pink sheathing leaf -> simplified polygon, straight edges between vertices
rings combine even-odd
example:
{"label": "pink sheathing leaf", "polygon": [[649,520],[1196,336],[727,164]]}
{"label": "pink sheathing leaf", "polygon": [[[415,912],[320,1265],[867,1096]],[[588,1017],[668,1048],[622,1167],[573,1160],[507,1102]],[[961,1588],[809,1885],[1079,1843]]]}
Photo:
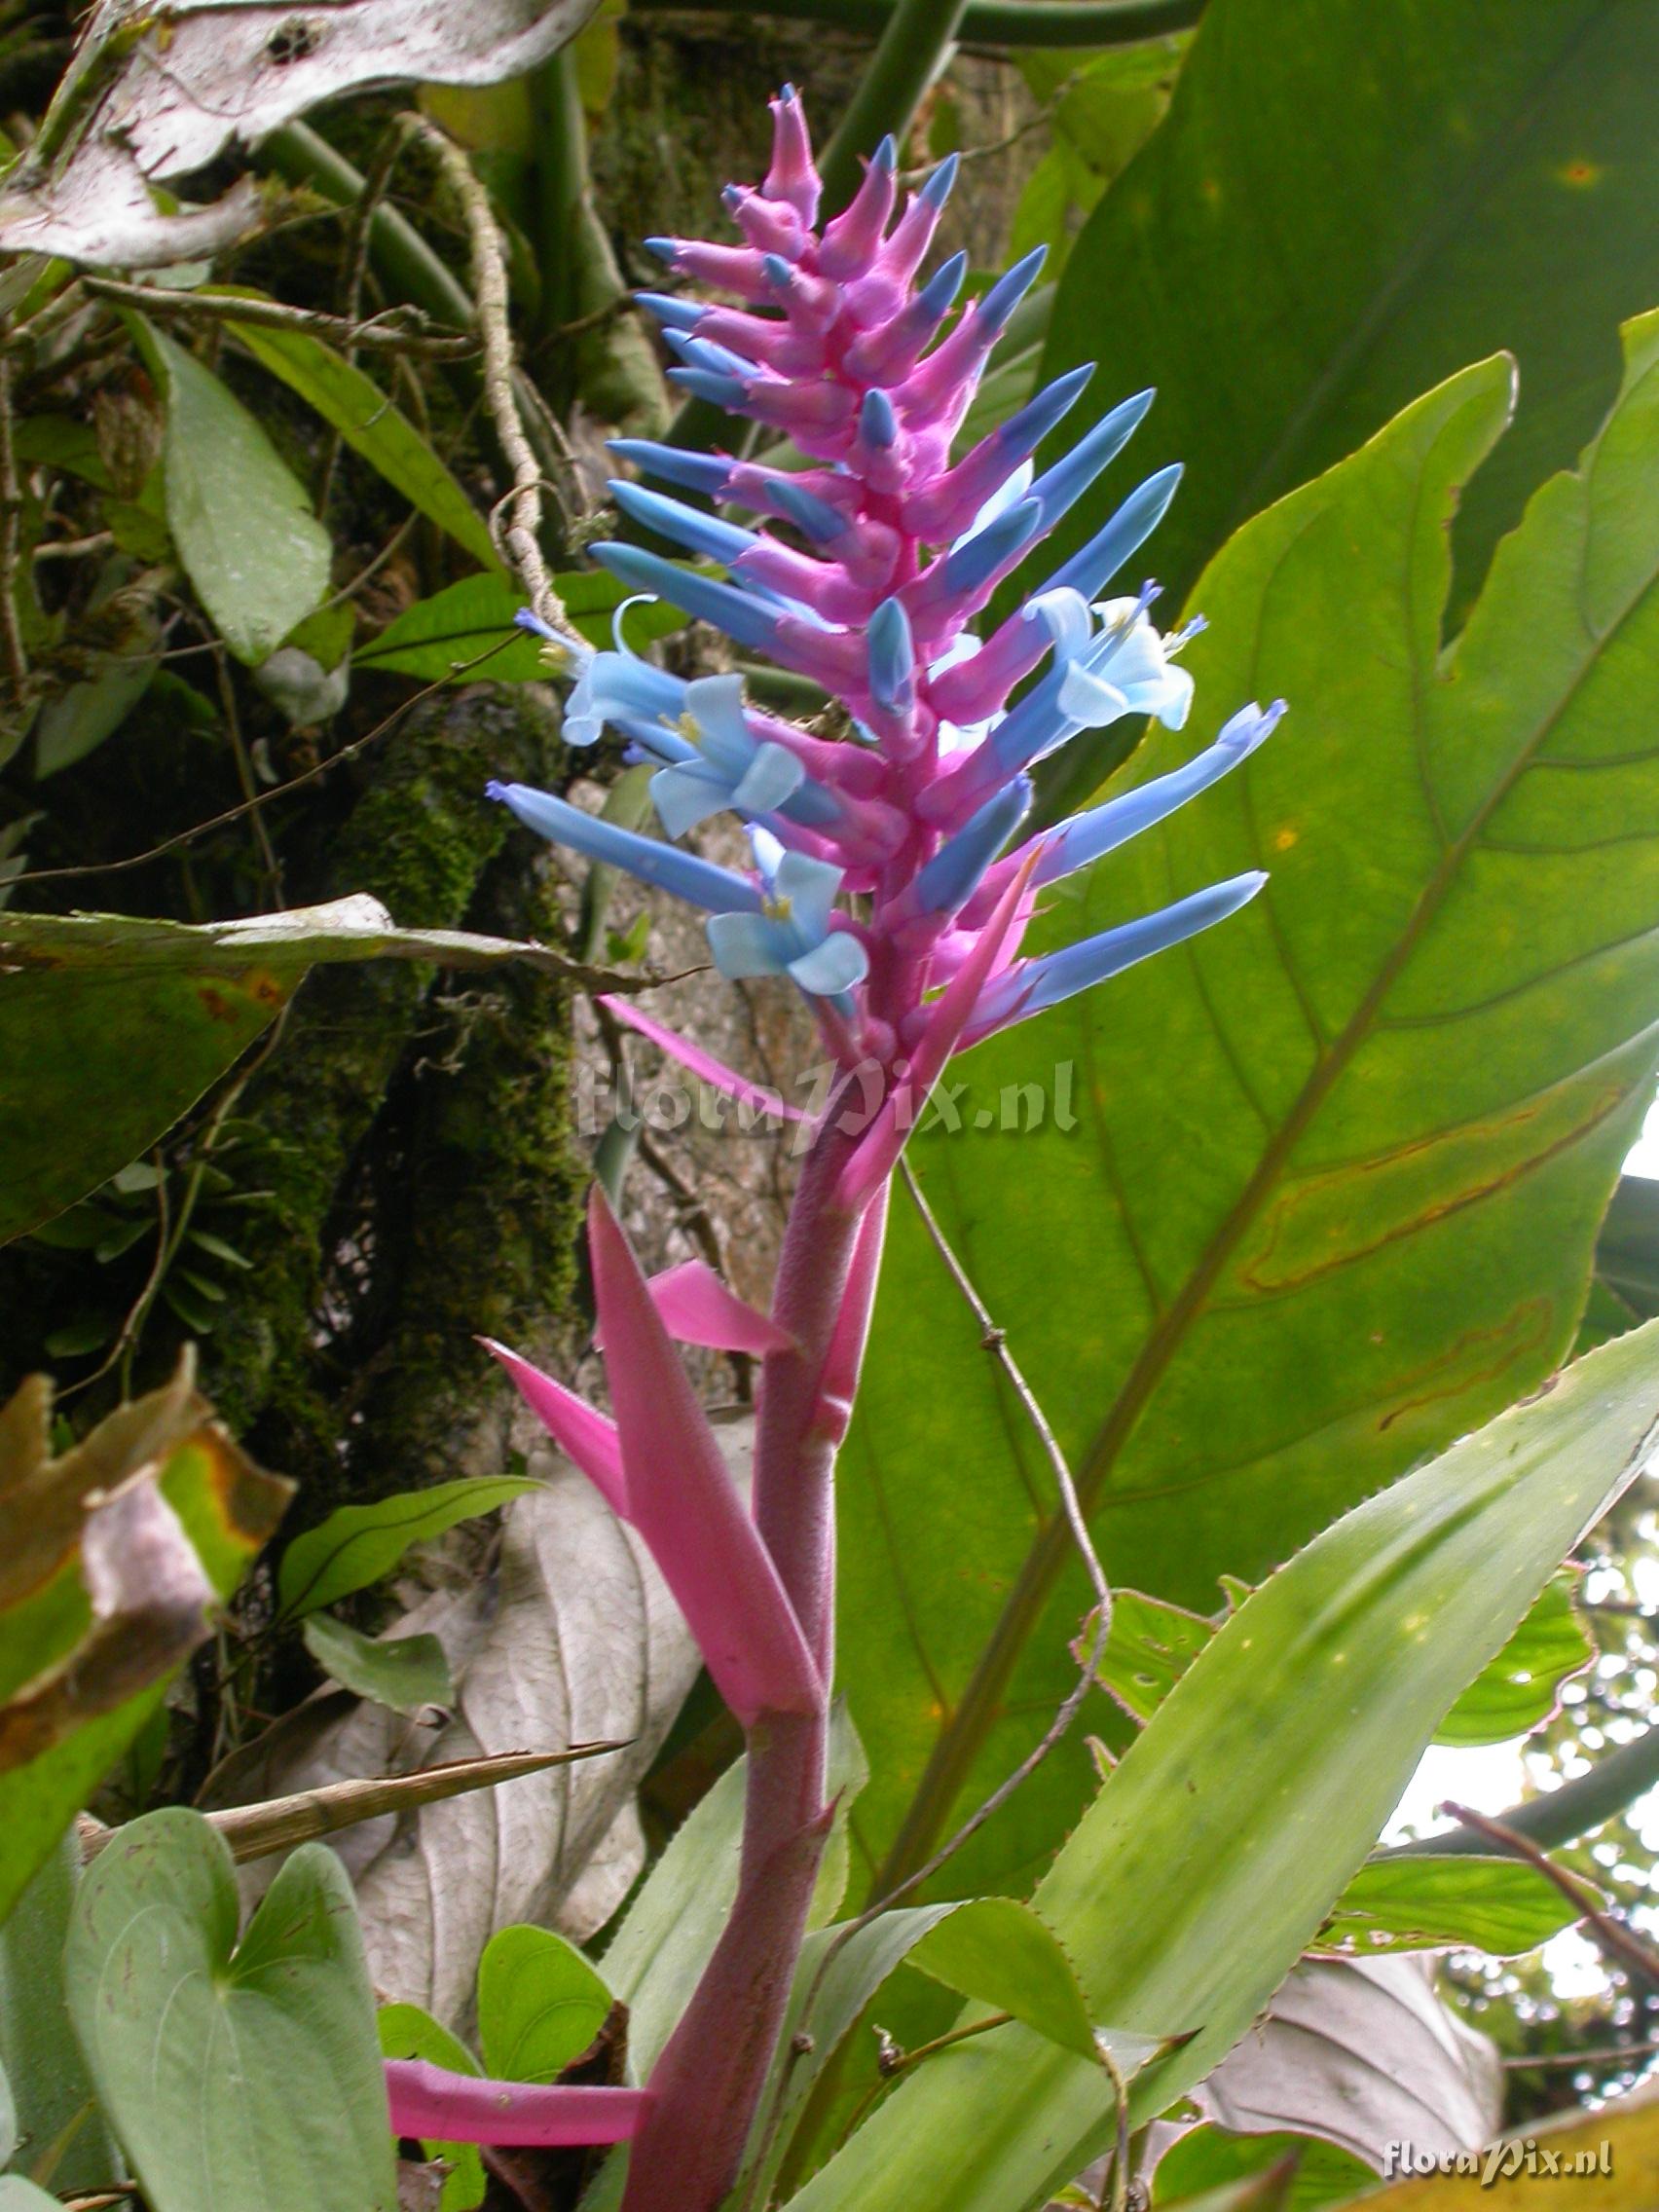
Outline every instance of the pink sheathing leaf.
{"label": "pink sheathing leaf", "polygon": [[702,1260],[690,1260],[649,1279],[650,1297],[670,1335],[683,1343],[764,1357],[768,1352],[792,1348],[793,1341],[789,1334],[740,1298]]}
{"label": "pink sheathing leaf", "polygon": [[388,2060],[386,2069],[391,2131],[396,2136],[428,2140],[542,2147],[601,2145],[628,2141],[637,2131],[651,2098],[646,2090],[598,2085],[534,2085],[457,2074],[424,2060]]}
{"label": "pink sheathing leaf", "polygon": [[766,1710],[809,1714],[821,1710],[824,1692],[818,1671],[774,1565],[738,1493],[633,1253],[599,1186],[590,1197],[589,1234],[596,1300],[605,1336],[605,1361],[617,1421],[631,1514],[682,1611],[721,1695],[746,1727]]}
{"label": "pink sheathing leaf", "polygon": [[931,1009],[928,1022],[918,1041],[907,1077],[891,1093],[843,1170],[835,1191],[834,1203],[848,1209],[862,1205],[893,1170],[921,1109],[965,1030],[988,977],[1007,961],[1007,947],[1015,941],[1029,882],[1038,855],[1033,852],[1014,875],[973,949]]}
{"label": "pink sheathing leaf", "polygon": [[846,1435],[866,1342],[883,1249],[887,1212],[887,1190],[880,1189],[861,1219],[842,1302],[820,1381],[818,1425],[838,1445]]}
{"label": "pink sheathing leaf", "polygon": [[761,1113],[771,1113],[787,1120],[803,1121],[809,1118],[802,1110],[784,1101],[779,1093],[752,1083],[670,1028],[643,1013],[628,1000],[617,996],[603,996],[598,1000],[617,1020],[641,1033],[710,1086]]}
{"label": "pink sheathing leaf", "polygon": [[504,1367],[525,1400],[542,1422],[557,1445],[595,1485],[612,1510],[622,1520],[632,1519],[616,1424],[553,1379],[494,1340],[480,1339],[486,1349]]}

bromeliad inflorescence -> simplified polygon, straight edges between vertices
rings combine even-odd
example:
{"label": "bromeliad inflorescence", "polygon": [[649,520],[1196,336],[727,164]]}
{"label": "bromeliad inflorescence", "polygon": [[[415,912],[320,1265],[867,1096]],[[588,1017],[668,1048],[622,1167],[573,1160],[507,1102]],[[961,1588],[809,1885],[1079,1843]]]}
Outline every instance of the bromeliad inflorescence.
{"label": "bromeliad inflorescence", "polygon": [[[793,468],[626,439],[613,450],[645,476],[758,518],[754,529],[628,480],[611,487],[621,512],[694,555],[697,569],[617,542],[594,556],[635,593],[665,599],[839,701],[853,734],[833,743],[748,703],[738,676],[682,680],[626,649],[595,651],[524,615],[575,669],[564,730],[579,746],[611,729],[645,762],[666,840],[625,830],[520,784],[490,787],[532,829],[702,908],[714,960],[728,977],[787,977],[810,1001],[828,1049],[866,1111],[822,1118],[793,1204],[770,1313],[751,1309],[699,1262],[646,1282],[602,1196],[590,1215],[593,1273],[613,1419],[496,1346],[536,1415],[651,1549],[750,1744],[739,1896],[695,1994],[644,2089],[601,2093],[503,2089],[497,2121],[479,2118],[482,2085],[392,2072],[392,2106],[424,2133],[547,2141],[633,2139],[625,2212],[709,2212],[732,2185],[783,2012],[829,1820],[824,1781],[833,1620],[831,1475],[868,1328],[889,1180],[917,1110],[951,1055],[1233,914],[1264,880],[1245,873],[1109,931],[1031,958],[1019,946],[1042,892],[1159,820],[1241,761],[1269,734],[1282,708],[1247,706],[1187,766],[1028,836],[1033,767],[1063,746],[1128,716],[1183,724],[1193,683],[1150,615],[1154,593],[1101,597],[1166,510],[1179,470],[1153,474],[987,636],[972,628],[996,590],[1090,486],[1135,429],[1152,395],[1126,399],[1040,474],[1031,457],[1084,390],[1088,369],[1062,377],[959,457],[958,433],[987,358],[1041,264],[1032,254],[947,322],[966,271],[960,254],[917,284],[955,169],[947,161],[896,214],[896,148],[884,141],[848,208],[818,230],[820,188],[799,101],[784,90],[765,182],[724,196],[743,243],[650,240],[677,276],[737,297],[738,307],[647,293],[687,391],[791,439],[809,465]],[[674,1340],[746,1351],[762,1361],[752,1508],[744,1506],[682,1368]],[[727,810],[747,825],[754,865],[728,868],[670,841]],[[632,1016],[708,1081],[746,1088],[690,1041]]]}
{"label": "bromeliad inflorescence", "polygon": [[[1245,708],[1190,766],[1020,843],[1033,765],[1073,740],[1131,715],[1182,725],[1193,684],[1149,614],[1154,595],[1100,597],[1164,513],[1180,472],[1159,470],[985,639],[970,628],[996,589],[1080,498],[1135,429],[1152,395],[1126,399],[1040,475],[1030,457],[1084,390],[1088,369],[1062,377],[957,460],[952,447],[990,352],[1042,264],[1035,252],[970,304],[937,344],[966,272],[960,253],[916,284],[956,167],[947,161],[897,215],[894,142],[883,142],[846,212],[816,230],[820,191],[799,100],[789,88],[775,104],[774,161],[758,191],[729,188],[724,201],[746,243],[650,240],[676,275],[738,295],[742,308],[647,293],[686,390],[791,438],[813,464],[795,469],[624,439],[613,450],[646,475],[761,519],[751,529],[628,480],[611,486],[621,512],[727,572],[723,582],[620,542],[596,545],[595,559],[641,594],[660,596],[840,700],[856,734],[832,744],[747,704],[737,676],[682,681],[618,647],[585,654],[566,716],[570,741],[587,745],[608,726],[639,759],[658,763],[651,793],[670,838],[727,809],[749,824],[754,869],[721,868],[518,785],[491,787],[534,829],[703,906],[716,964],[728,976],[786,975],[813,999],[830,1050],[842,1064],[938,1072],[947,1055],[1224,918],[1254,894],[1262,877],[1247,873],[1056,954],[1021,960],[1017,946],[1041,888],[1088,864],[1240,761],[1271,730],[1279,709]],[[890,1135],[849,1176],[866,1195],[893,1163]]]}

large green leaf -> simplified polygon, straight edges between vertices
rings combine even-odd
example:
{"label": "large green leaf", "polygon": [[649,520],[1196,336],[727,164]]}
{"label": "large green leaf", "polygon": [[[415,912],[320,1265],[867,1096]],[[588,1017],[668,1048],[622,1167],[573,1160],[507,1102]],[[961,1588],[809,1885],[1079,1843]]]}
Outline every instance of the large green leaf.
{"label": "large green leaf", "polygon": [[235,322],[231,329],[258,361],[288,386],[341,434],[343,440],[411,503],[496,575],[505,574],[485,520],[429,443],[372,379],[328,346],[302,331]]}
{"label": "large green leaf", "polygon": [[[1129,391],[1156,385],[1160,400],[1114,480],[1176,459],[1188,464],[1182,495],[1156,542],[1154,567],[1178,597],[1244,519],[1352,449],[1428,385],[1501,346],[1520,358],[1522,402],[1514,435],[1472,491],[1458,525],[1459,550],[1479,567],[1544,473],[1568,462],[1609,404],[1618,377],[1615,326],[1659,297],[1659,238],[1650,219],[1659,167],[1649,94],[1659,64],[1659,11],[1619,0],[1210,0],[1165,123],[1103,199],[1075,248],[1058,290],[1043,374],[1098,359],[1093,386],[1063,436]],[[1099,523],[1096,502],[1083,501],[1056,537],[1068,550]]]}
{"label": "large green leaf", "polygon": [[283,1864],[238,1945],[238,1895],[231,1853],[202,1815],[171,1807],[132,1823],[108,1845],[82,1882],[66,1953],[71,2012],[93,2081],[155,2212],[223,2212],[232,2204],[272,2212],[394,2212],[396,2190],[374,2005],[348,1877],[337,1856],[320,1843],[304,1845]]}
{"label": "large green leaf", "polygon": [[[1659,317],[1631,326],[1628,387],[1580,475],[1552,479],[1499,555],[1462,639],[1441,659],[1448,515],[1507,417],[1508,370],[1478,364],[1420,400],[1361,453],[1245,527],[1202,581],[1213,627],[1195,643],[1196,726],[1146,742],[1124,781],[1140,783],[1189,756],[1243,700],[1287,695],[1291,714],[1245,769],[1085,878],[1046,925],[1056,935],[1093,930],[1256,865],[1272,870],[1260,899],[1222,927],[991,1044],[966,1063],[979,1114],[915,1147],[929,1195],[1066,1446],[1112,1580],[1209,1612],[1223,1570],[1253,1581],[1346,1505],[1542,1381],[1571,1343],[1597,1222],[1653,1086],[1659,958]],[[843,1678],[874,1770],[853,1827],[874,1864],[906,1869],[1028,1747],[1073,1678],[1066,1650],[1088,1600],[1047,1470],[901,1193],[857,1420],[843,1458]],[[1084,1795],[1088,1766],[1081,1744],[1058,1752],[952,1869],[964,1890],[1006,1889],[1038,1868]],[[1072,1096],[1073,1127],[1013,1134],[987,1103],[1021,1078]]]}
{"label": "large green leaf", "polygon": [[[1250,2027],[1356,1871],[1456,1693],[1501,1645],[1562,1557],[1649,1461],[1659,1439],[1659,1324],[1619,1338],[1574,1365],[1555,1386],[1338,1520],[1239,1607],[1176,1685],[1110,1776],[1032,1899],[1079,1971],[1093,2017],[1147,2037],[1190,2037],[1136,2078],[1130,2118],[1143,2123],[1204,2077]],[[917,2069],[791,2203],[803,2212],[1031,2212],[1111,2141],[1112,2116],[1095,2070],[1015,2023],[968,2040]]]}
{"label": "large green leaf", "polygon": [[211,371],[168,338],[134,316],[131,322],[147,363],[163,389],[166,413],[164,457],[167,526],[192,582],[232,651],[244,662],[261,662],[316,605],[328,587],[331,540],[313,513],[307,494],[276,454],[263,428]]}
{"label": "large green leaf", "polygon": [[313,907],[203,927],[116,915],[0,914],[0,1242],[24,1233],[97,1188],[165,1132],[275,1017],[312,966],[387,956],[466,968],[519,959],[565,973],[571,965],[545,947],[452,932],[400,931],[376,900],[359,896]]}

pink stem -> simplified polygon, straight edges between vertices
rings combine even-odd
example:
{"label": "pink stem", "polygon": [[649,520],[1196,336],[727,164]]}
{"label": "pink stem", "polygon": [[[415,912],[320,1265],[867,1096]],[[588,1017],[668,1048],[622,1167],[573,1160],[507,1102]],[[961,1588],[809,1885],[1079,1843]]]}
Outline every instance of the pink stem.
{"label": "pink stem", "polygon": [[386,2069],[390,2123],[394,2135],[424,2140],[549,2147],[583,2146],[630,2140],[651,2103],[649,2091],[599,2085],[534,2085],[461,2075],[421,2060],[388,2060]]}
{"label": "pink stem", "polygon": [[[736,2178],[784,2016],[833,1807],[825,1803],[829,1698],[812,1714],[762,1714],[749,1734],[746,1810],[738,1893],[728,1921],[697,1989],[650,2076],[651,2104],[632,2147],[622,2212],[715,2212]],[[855,1140],[836,1128],[839,1100],[831,1100],[791,1209],[774,1295],[773,1318],[793,1342],[764,1360],[754,1478],[754,1513],[827,1684],[832,1674],[834,1539],[832,1467],[845,1409],[825,1402],[822,1386],[832,1345],[840,1365],[848,1350],[843,1307],[862,1306],[866,1324],[871,1285],[850,1281],[859,1218],[835,1203],[834,1193]]]}

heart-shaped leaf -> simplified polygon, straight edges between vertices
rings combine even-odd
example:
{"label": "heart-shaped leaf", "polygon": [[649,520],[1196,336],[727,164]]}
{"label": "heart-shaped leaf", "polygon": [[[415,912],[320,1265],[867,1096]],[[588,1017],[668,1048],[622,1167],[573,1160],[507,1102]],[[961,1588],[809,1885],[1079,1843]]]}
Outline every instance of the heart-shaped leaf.
{"label": "heart-shaped leaf", "polygon": [[523,1924],[498,1931],[484,1950],[478,1972],[479,2038],[486,2073],[499,2080],[550,2084],[596,2040],[610,2010],[612,1999],[605,1980],[577,1949],[553,1931]]}
{"label": "heart-shaped leaf", "polygon": [[395,2181],[375,2011],[348,1879],[337,1858],[323,1846],[306,1845],[285,1863],[238,1945],[238,1894],[230,1852],[202,1816],[174,1807],[132,1823],[106,1847],[82,1883],[65,1954],[72,2017],[95,2085],[155,2212],[224,2212],[232,2204],[271,2212],[395,2212]]}

